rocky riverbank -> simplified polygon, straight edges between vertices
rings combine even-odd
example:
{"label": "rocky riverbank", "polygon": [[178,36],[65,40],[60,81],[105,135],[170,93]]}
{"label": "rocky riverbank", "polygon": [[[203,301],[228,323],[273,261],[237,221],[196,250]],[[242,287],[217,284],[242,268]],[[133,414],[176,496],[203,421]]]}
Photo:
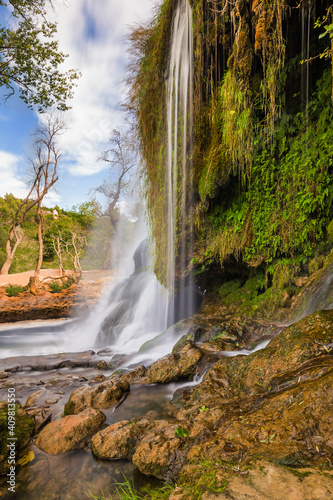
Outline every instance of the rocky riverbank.
{"label": "rocky riverbank", "polygon": [[[17,410],[20,419],[35,420],[35,447],[50,455],[61,455],[70,451],[91,449],[94,456],[106,460],[130,460],[143,474],[179,485],[168,493],[170,500],[228,498],[281,499],[292,490],[294,499],[320,499],[333,497],[333,443],[332,439],[333,391],[333,311],[322,311],[314,313],[282,331],[280,326],[252,320],[208,319],[198,315],[191,322],[185,321],[176,326],[184,329],[184,338],[174,347],[174,352],[148,366],[140,365],[130,370],[117,370],[112,373],[109,360],[102,351],[98,354],[91,351],[81,354],[49,356],[36,358],[10,358],[4,361],[0,384],[2,391],[14,386],[20,405]],[[138,417],[117,419],[117,412],[128,396],[140,386],[149,390],[159,385],[190,380],[205,372],[201,383],[176,390],[171,401],[165,403],[162,414],[151,410]],[[270,342],[266,348],[248,355],[228,356],[232,350],[242,352],[265,340]],[[86,368],[84,375],[75,373],[75,368]],[[6,408],[4,403],[0,410],[3,418]],[[44,422],[52,412],[52,423]],[[2,453],[2,465],[7,457]],[[65,366],[69,372],[60,372]],[[20,443],[24,448],[26,439]],[[4,431],[2,440],[7,439]]]}
{"label": "rocky riverbank", "polygon": [[[290,326],[280,321],[289,314],[285,306],[277,322],[242,314],[242,301],[228,309],[220,296],[206,295],[200,313],[173,326],[153,340],[145,343],[140,350],[141,362],[133,365],[126,353],[114,355],[112,348],[78,353],[13,357],[2,360],[0,376],[1,474],[8,472],[8,461],[6,415],[8,411],[6,397],[8,389],[15,390],[18,428],[17,450],[19,459],[25,459],[18,469],[19,487],[24,489],[24,500],[37,490],[40,500],[47,499],[50,483],[55,494],[66,500],[81,499],[84,479],[93,464],[114,467],[113,476],[125,467],[134,467],[145,477],[158,479],[169,485],[158,490],[154,498],[177,500],[248,499],[272,499],[319,500],[333,497],[333,445],[332,436],[333,394],[333,310],[319,310],[331,306],[331,262],[324,269],[306,281],[289,313],[294,322]],[[164,342],[164,337],[177,339],[171,353],[153,363],[144,361],[146,352]],[[110,473],[101,475],[96,470],[92,479],[95,496],[110,486]],[[78,480],[67,477],[63,464],[70,458],[78,461]],[[50,473],[55,459],[66,478],[52,480]],[[58,293],[59,297],[74,297],[85,282]],[[37,290],[36,299],[44,300],[50,292]],[[0,492],[5,499],[5,485],[1,482]],[[69,487],[61,489],[64,480]]]}

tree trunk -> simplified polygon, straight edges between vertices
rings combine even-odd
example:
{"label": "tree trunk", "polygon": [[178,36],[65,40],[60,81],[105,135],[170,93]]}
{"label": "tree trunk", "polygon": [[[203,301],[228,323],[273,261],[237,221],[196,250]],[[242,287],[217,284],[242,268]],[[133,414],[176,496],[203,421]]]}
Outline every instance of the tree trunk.
{"label": "tree trunk", "polygon": [[43,260],[43,241],[42,226],[43,218],[41,212],[41,202],[39,202],[38,205],[38,235],[39,249],[39,253],[37,265],[35,271],[35,275],[37,278],[40,274],[42,264]]}
{"label": "tree trunk", "polygon": [[81,278],[82,274],[82,268],[80,262],[79,255],[77,250],[76,241],[76,234],[74,233],[72,233],[72,243],[74,251],[74,257],[73,261],[74,267],[75,272],[78,272]]}
{"label": "tree trunk", "polygon": [[60,243],[60,239],[61,238],[57,237],[57,254],[59,261],[59,273],[60,277],[64,276],[65,275],[65,271],[63,267],[62,260],[62,255]]}
{"label": "tree trunk", "polygon": [[[21,239],[16,233],[13,229],[10,232],[9,237],[6,244],[6,260],[3,265],[0,274],[3,275],[8,275],[14,256]],[[11,245],[12,241],[16,236],[16,241],[12,249]]]}

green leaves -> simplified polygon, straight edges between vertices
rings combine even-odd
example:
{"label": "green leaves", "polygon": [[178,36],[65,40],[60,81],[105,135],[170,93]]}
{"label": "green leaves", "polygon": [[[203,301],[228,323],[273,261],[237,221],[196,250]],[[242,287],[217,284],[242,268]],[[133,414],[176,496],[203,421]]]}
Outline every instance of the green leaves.
{"label": "green leaves", "polygon": [[64,73],[59,70],[59,66],[64,62],[67,56],[59,50],[58,43],[54,38],[57,32],[57,25],[47,20],[46,13],[47,0],[2,0],[0,5],[10,8],[18,23],[16,27],[11,26],[8,21],[6,26],[0,26],[0,85],[6,87],[8,91],[7,97],[13,95],[18,87],[22,99],[27,103],[29,107],[38,106],[39,111],[56,104],[59,110],[68,110],[67,100],[73,96],[73,90],[80,73],[72,69]]}
{"label": "green leaves", "polygon": [[174,434],[175,436],[176,437],[185,438],[189,436],[189,434],[187,430],[182,427],[177,427]]}

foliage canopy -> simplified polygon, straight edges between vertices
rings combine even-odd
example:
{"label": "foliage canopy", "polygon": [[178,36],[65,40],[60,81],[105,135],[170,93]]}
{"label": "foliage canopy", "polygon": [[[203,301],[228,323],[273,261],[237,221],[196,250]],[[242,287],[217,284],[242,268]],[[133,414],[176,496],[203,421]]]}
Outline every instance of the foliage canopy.
{"label": "foliage canopy", "polygon": [[52,0],[0,0],[0,13],[2,21],[0,25],[0,85],[7,90],[7,98],[14,94],[18,86],[20,96],[29,107],[36,105],[40,111],[55,104],[61,110],[68,110],[67,99],[72,97],[75,82],[79,77],[79,73],[72,69],[63,73],[59,68],[68,56],[59,50],[58,42],[55,38],[57,31],[57,24],[48,20],[48,8],[52,7]]}

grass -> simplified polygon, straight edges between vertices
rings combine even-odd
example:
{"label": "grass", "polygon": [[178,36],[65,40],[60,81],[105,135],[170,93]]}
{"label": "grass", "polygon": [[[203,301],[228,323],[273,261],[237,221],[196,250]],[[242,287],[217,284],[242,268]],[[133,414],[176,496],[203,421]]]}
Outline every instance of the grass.
{"label": "grass", "polygon": [[61,284],[57,281],[55,281],[51,283],[48,284],[51,293],[58,293],[65,289],[69,288],[71,286],[72,282],[71,280],[68,280]]}
{"label": "grass", "polygon": [[16,285],[10,285],[6,287],[5,291],[7,295],[11,297],[14,296],[18,296],[18,294],[26,291],[28,287],[24,287]]}
{"label": "grass", "polygon": [[114,483],[115,487],[115,494],[110,496],[105,496],[102,490],[101,496],[94,495],[91,491],[86,494],[90,499],[97,500],[115,500],[120,498],[120,500],[140,500],[144,499],[155,500],[167,500],[170,494],[173,490],[175,486],[169,485],[164,485],[159,488],[154,488],[150,490],[146,489],[141,493],[135,490],[135,488],[133,484],[128,478],[124,477],[124,482],[121,483],[117,482]]}

